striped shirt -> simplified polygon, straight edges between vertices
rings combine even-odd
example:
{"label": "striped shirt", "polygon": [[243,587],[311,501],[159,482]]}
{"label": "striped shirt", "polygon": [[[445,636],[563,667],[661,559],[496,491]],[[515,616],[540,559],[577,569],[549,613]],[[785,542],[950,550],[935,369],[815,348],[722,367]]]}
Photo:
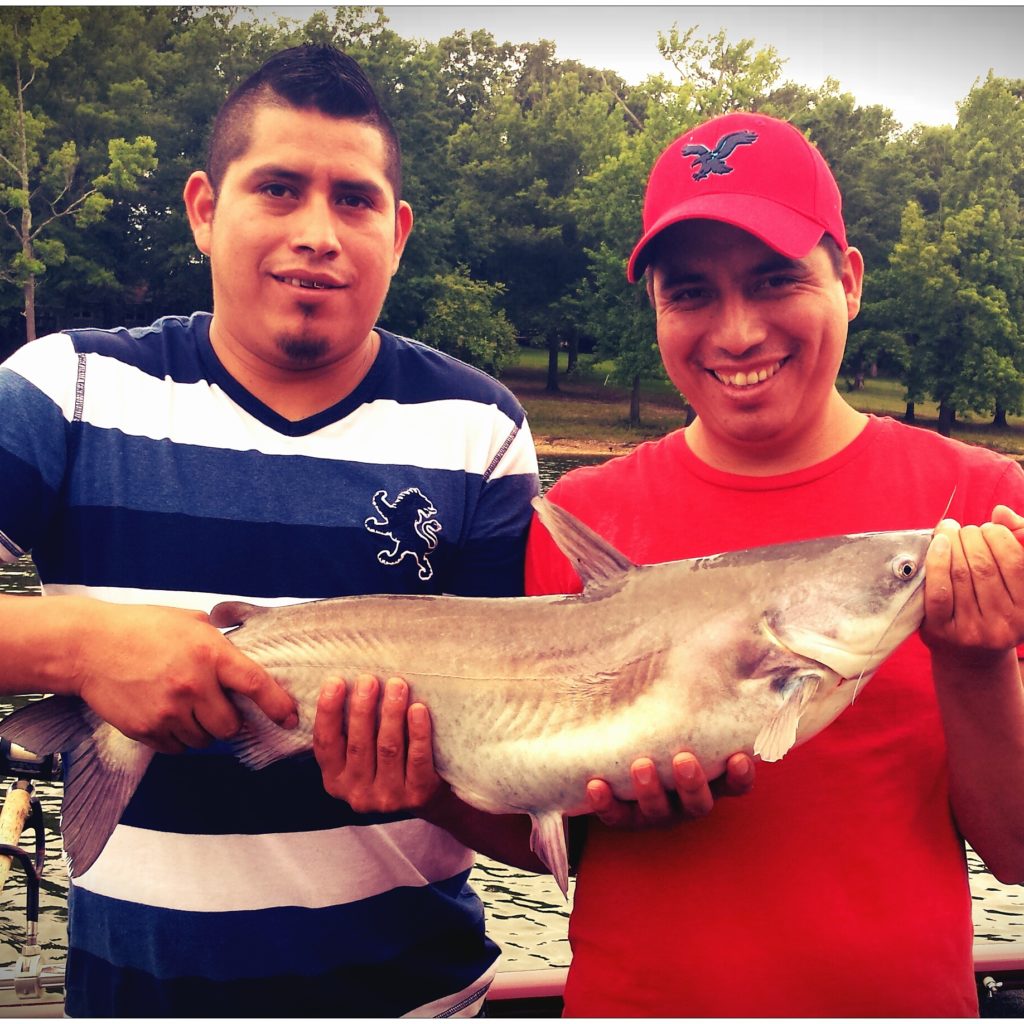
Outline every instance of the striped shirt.
{"label": "striped shirt", "polygon": [[[436,350],[382,331],[375,365],[354,392],[335,406],[297,423],[284,419],[243,389],[221,366],[209,341],[209,313],[189,318],[164,318],[148,329],[63,331],[24,346],[0,370],[0,561],[31,551],[46,594],[84,594],[113,601],[157,603],[207,610],[221,600],[237,598],[267,604],[362,593],[446,593],[490,597],[521,593],[523,545],[537,483],[536,459],[523,411],[505,387]],[[101,856],[71,887],[67,1012],[85,1016],[454,1015],[475,1012],[493,972],[497,949],[484,935],[482,907],[467,882],[473,854],[441,829],[407,815],[359,815],[324,792],[315,760],[291,759],[254,773],[246,770],[220,745],[174,757],[158,755]]]}

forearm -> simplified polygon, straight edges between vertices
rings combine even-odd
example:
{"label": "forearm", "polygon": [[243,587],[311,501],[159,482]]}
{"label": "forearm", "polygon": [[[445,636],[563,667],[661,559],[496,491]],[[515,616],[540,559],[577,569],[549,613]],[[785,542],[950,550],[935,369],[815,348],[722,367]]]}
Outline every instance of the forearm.
{"label": "forearm", "polygon": [[0,694],[39,693],[76,694],[75,671],[78,637],[88,613],[89,599],[72,597],[47,598],[7,595],[0,596]]}
{"label": "forearm", "polygon": [[1024,880],[1024,790],[1017,783],[1024,775],[1024,689],[1017,655],[1012,649],[987,665],[959,665],[937,657],[933,661],[936,688],[948,749],[950,800],[958,828],[995,876],[1006,883],[1017,884]]}
{"label": "forearm", "polygon": [[454,795],[448,786],[443,785],[435,796],[420,812],[421,817],[446,830],[466,846],[503,863],[538,873],[547,873],[548,869],[530,850],[531,821],[526,814],[490,814],[473,808]]}

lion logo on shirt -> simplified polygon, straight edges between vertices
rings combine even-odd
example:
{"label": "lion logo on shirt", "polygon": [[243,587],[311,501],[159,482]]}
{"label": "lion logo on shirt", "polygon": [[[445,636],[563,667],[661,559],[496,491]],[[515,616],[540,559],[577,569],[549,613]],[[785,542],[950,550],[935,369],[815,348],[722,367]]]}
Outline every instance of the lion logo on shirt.
{"label": "lion logo on shirt", "polygon": [[385,490],[378,490],[371,500],[377,516],[367,518],[364,525],[369,532],[389,539],[393,546],[379,551],[377,557],[381,565],[396,566],[406,557],[412,558],[417,565],[419,580],[426,581],[431,579],[434,571],[428,556],[437,546],[437,537],[443,526],[436,520],[437,510],[431,501],[417,488],[404,489],[391,503]]}

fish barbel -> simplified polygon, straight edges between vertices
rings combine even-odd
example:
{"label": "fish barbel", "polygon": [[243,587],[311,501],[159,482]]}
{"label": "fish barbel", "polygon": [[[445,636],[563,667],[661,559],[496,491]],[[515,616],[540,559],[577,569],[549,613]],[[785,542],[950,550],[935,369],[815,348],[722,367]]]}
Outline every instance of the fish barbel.
{"label": "fish barbel", "polygon": [[[238,647],[268,670],[299,704],[299,727],[280,729],[249,700],[232,695],[244,722],[232,743],[237,757],[253,770],[311,750],[317,696],[328,673],[400,675],[431,712],[436,770],[465,802],[490,813],[529,813],[533,823],[532,846],[566,892],[567,864],[563,815],[586,812],[586,782],[603,777],[620,799],[634,798],[628,768],[641,755],[653,759],[666,786],[672,787],[671,756],[684,749],[696,754],[709,778],[721,773],[729,756],[744,750],[772,762],[825,727],[852,702],[858,688],[922,622],[924,565],[931,529],[845,535],[651,565],[636,565],[577,519],[544,499],[534,499],[540,518],[585,582],[582,594],[510,598],[397,595],[354,596],[263,608],[237,601],[218,604],[210,615]],[[61,826],[72,875],[84,873],[99,855],[154,755],[150,748],[126,738],[76,698],[50,697],[15,711],[1,726],[4,736],[35,752],[71,751]]]}

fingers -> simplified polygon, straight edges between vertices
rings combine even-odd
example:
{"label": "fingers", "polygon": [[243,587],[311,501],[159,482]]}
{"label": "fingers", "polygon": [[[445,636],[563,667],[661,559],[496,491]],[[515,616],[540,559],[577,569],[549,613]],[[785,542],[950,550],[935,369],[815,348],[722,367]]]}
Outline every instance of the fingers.
{"label": "fingers", "polygon": [[[225,645],[218,653],[216,668],[217,676],[221,686],[251,699],[270,719],[283,728],[290,729],[298,725],[297,707],[293,699],[264,668],[238,650],[225,640]],[[226,722],[227,716],[224,708],[219,707],[211,711],[218,722]],[[236,715],[235,730],[239,726]]]}
{"label": "fingers", "polygon": [[664,825],[685,818],[700,818],[711,812],[716,797],[742,796],[750,792],[754,783],[754,761],[745,753],[734,754],[727,762],[725,773],[711,785],[697,757],[689,751],[676,753],[672,760],[672,788],[665,789],[652,758],[640,757],[630,767],[630,778],[633,788],[633,800],[618,800],[608,782],[601,779],[591,779],[586,786],[587,809],[610,827],[638,827]]}
{"label": "fingers", "polygon": [[940,522],[928,551],[925,569],[925,618],[922,636],[933,648],[943,647],[959,656],[969,653],[990,655],[1018,645],[1024,640],[1024,552],[1012,528],[1021,518],[1005,507],[998,507],[993,514],[1004,521],[960,528],[953,519]]}
{"label": "fingers", "polygon": [[738,753],[729,758],[726,765],[726,773],[721,779],[714,782],[711,787],[716,796],[744,796],[752,790],[755,779],[755,764],[753,758],[745,753]]}
{"label": "fingers", "polygon": [[328,793],[335,778],[343,774],[346,766],[346,744],[344,740],[344,713],[346,688],[344,680],[338,677],[328,679],[322,689],[318,699],[312,734],[314,755],[320,767]]}
{"label": "fingers", "polygon": [[427,708],[422,703],[416,703],[409,707],[407,716],[409,741],[407,758],[406,781],[411,798],[418,804],[424,803],[435,794],[440,785],[440,779],[434,766],[431,719]]}
{"label": "fingers", "polygon": [[704,772],[697,758],[690,752],[682,752],[675,755],[672,762],[673,776],[677,793],[679,797],[685,814],[690,817],[703,817],[711,811],[714,801]]}
{"label": "fingers", "polygon": [[[313,745],[327,791],[361,813],[378,812],[385,813],[422,807],[436,792],[441,783],[433,764],[432,732],[428,710],[420,703],[409,705],[410,691],[405,679],[390,677],[382,687],[374,676],[360,675],[348,689],[340,678],[329,680],[320,693],[313,730]],[[348,696],[347,720],[345,714],[346,692]]]}
{"label": "fingers", "polygon": [[992,522],[1005,527],[1012,533],[1019,542],[1024,543],[1024,517],[1004,505],[997,505],[994,509],[992,515]]}

